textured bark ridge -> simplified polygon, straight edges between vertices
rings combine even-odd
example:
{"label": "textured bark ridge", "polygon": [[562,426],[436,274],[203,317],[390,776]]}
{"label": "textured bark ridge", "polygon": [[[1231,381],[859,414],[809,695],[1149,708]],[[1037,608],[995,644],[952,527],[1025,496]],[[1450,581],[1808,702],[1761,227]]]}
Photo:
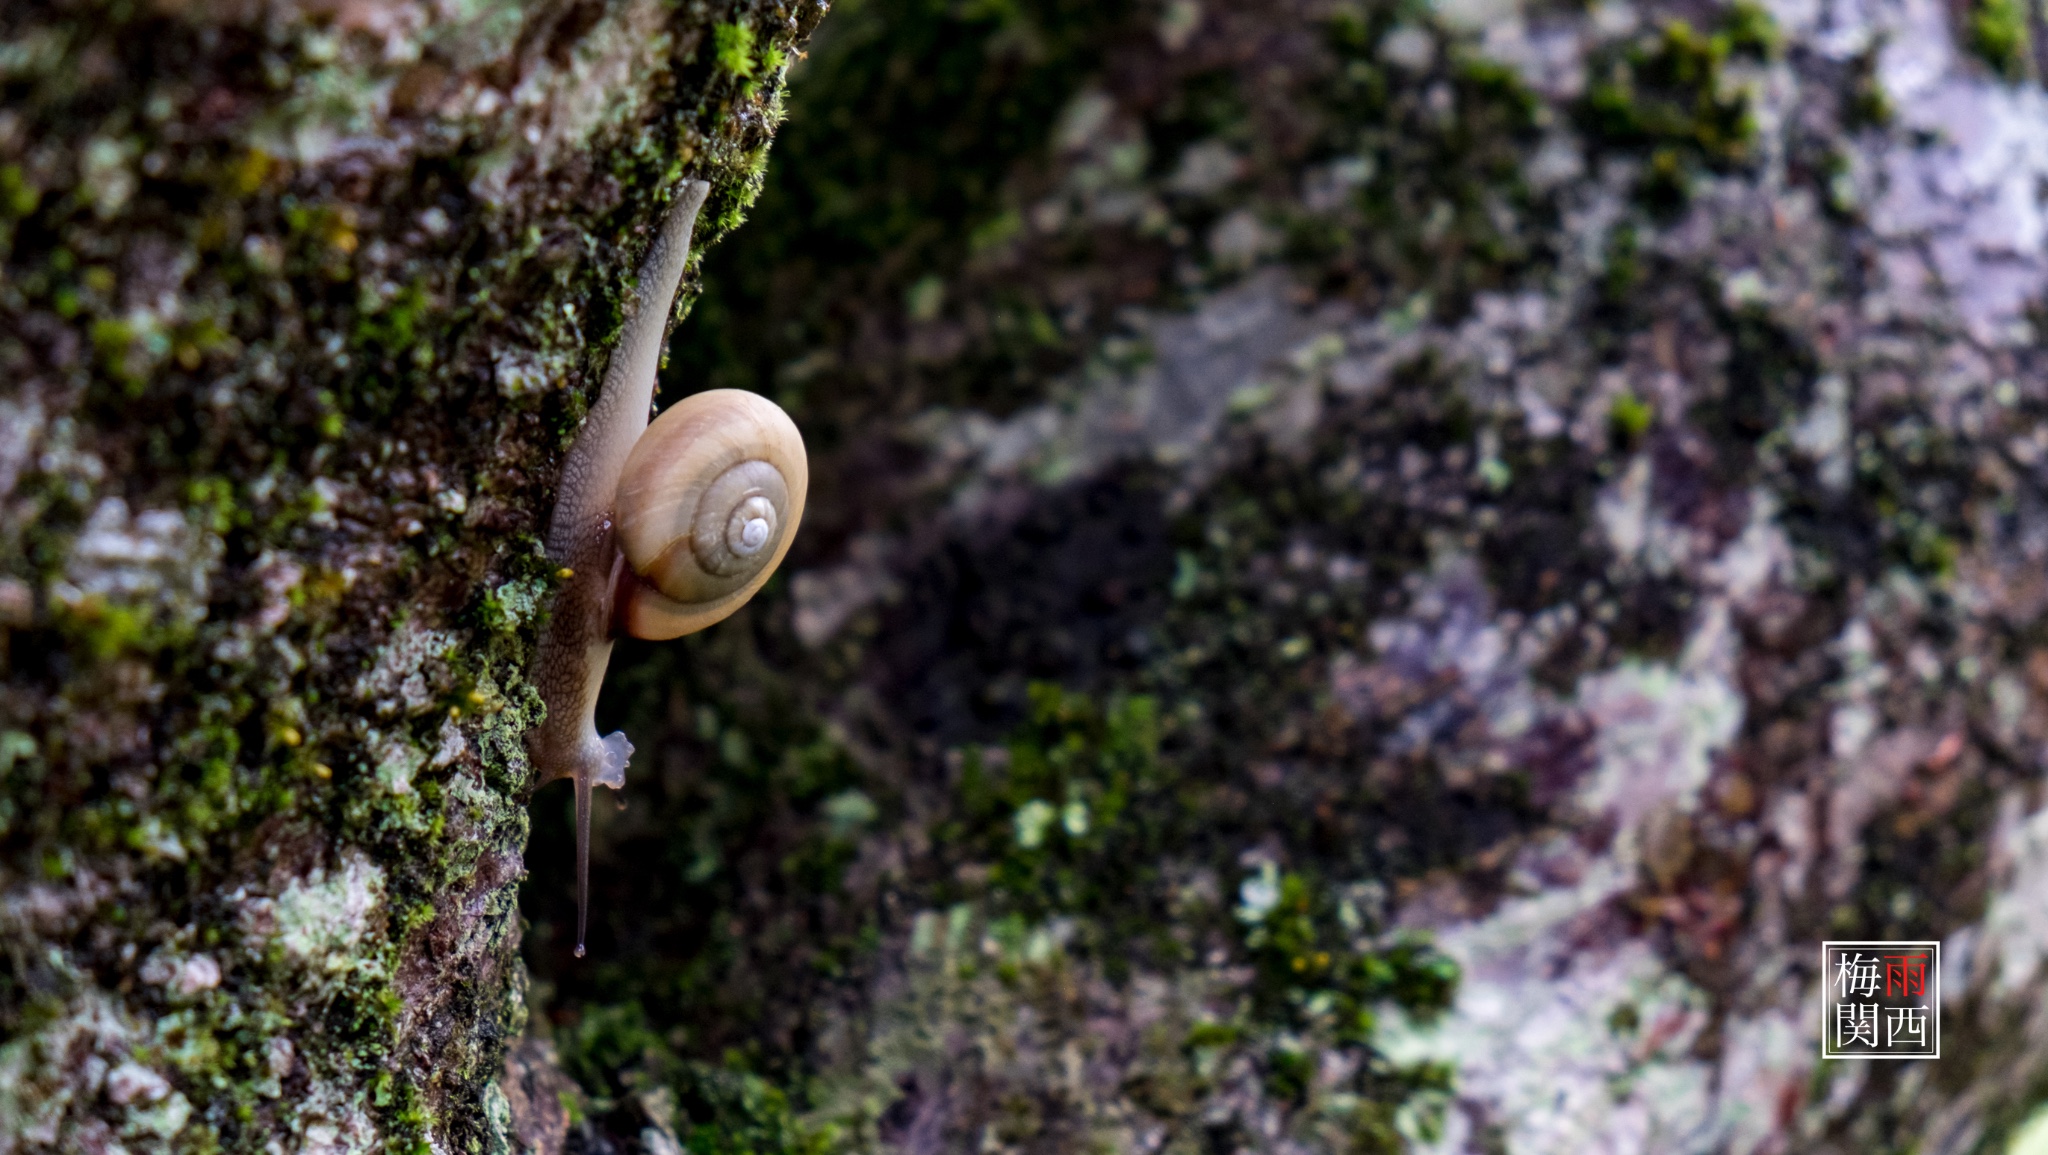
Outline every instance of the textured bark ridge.
{"label": "textured bark ridge", "polygon": [[696,234],[701,248],[735,227],[758,191],[789,62],[825,9],[819,2],[151,2],[6,6],[0,13],[0,865],[0,1152],[504,1150],[561,1141],[557,1078],[525,1051],[508,1079],[522,1112],[497,1084],[525,1017],[516,905],[530,777],[520,738],[540,707],[526,680],[535,623],[555,580],[537,545],[558,462],[605,361],[635,265],[669,196],[686,177],[714,186]]}

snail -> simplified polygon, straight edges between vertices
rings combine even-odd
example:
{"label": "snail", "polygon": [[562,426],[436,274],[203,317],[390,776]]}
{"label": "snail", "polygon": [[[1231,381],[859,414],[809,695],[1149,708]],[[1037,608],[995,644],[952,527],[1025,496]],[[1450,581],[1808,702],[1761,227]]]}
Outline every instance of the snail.
{"label": "snail", "polygon": [[539,785],[564,777],[574,781],[577,855],[577,958],[585,954],[591,790],[598,785],[620,790],[632,747],[622,732],[598,737],[593,714],[614,641],[621,634],[658,641],[702,630],[729,616],[757,592],[786,555],[802,515],[809,473],[802,438],[786,412],[765,398],[741,390],[715,389],[688,397],[648,421],[660,355],[697,215],[709,192],[708,183],[685,183],[641,266],[630,315],[607,366],[600,393],[565,458],[558,497],[543,545],[561,580],[540,644],[535,678],[547,715],[526,740]]}

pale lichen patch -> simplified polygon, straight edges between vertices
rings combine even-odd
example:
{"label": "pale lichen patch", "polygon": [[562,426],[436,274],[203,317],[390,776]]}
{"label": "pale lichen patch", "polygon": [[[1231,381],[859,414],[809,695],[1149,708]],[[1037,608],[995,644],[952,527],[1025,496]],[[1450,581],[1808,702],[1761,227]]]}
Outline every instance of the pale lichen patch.
{"label": "pale lichen patch", "polygon": [[385,875],[383,869],[359,852],[347,851],[337,869],[318,868],[302,878],[292,879],[276,897],[245,899],[242,914],[243,928],[258,942],[276,942],[288,958],[315,974],[335,974],[378,967],[374,960],[356,957],[354,949],[372,929],[372,919],[384,900]]}
{"label": "pale lichen patch", "polygon": [[376,759],[374,775],[380,786],[395,797],[411,793],[414,776],[427,762],[427,755],[403,737],[394,736],[380,741],[373,740],[373,752]]}
{"label": "pale lichen patch", "polygon": [[456,634],[407,621],[378,653],[373,665],[355,681],[356,696],[372,703],[378,715],[414,714],[431,707],[450,681],[447,657],[459,645]]}
{"label": "pale lichen patch", "polygon": [[132,607],[165,624],[189,628],[205,617],[210,575],[219,562],[223,547],[218,537],[196,528],[181,511],[148,508],[134,513],[120,497],[107,497],[98,503],[74,543],[65,566],[64,578],[51,588],[51,597],[60,604],[81,611],[94,602],[104,606]]}
{"label": "pale lichen patch", "polygon": [[126,1136],[169,1140],[185,1128],[193,1107],[162,1073],[138,1056],[147,1053],[151,1035],[115,1001],[96,991],[87,991],[60,1005],[57,1014],[40,1028],[0,1045],[0,1153],[43,1150],[79,1151],[91,1136],[107,1133],[109,1124],[97,1115],[104,1112],[115,1120],[114,1128]]}

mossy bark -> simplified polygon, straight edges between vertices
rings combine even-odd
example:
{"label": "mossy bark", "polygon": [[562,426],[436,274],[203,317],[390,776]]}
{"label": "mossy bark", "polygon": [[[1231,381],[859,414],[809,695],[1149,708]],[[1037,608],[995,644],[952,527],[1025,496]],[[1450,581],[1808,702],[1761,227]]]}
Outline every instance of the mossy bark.
{"label": "mossy bark", "polygon": [[541,708],[525,676],[553,578],[537,544],[557,464],[602,368],[634,267],[665,201],[685,178],[712,182],[699,248],[735,228],[759,189],[788,64],[825,10],[817,0],[226,4],[12,4],[0,11],[0,864],[0,1151],[502,1151],[561,1142],[532,1062],[498,1085],[525,1016],[517,907],[531,778],[520,737]]}

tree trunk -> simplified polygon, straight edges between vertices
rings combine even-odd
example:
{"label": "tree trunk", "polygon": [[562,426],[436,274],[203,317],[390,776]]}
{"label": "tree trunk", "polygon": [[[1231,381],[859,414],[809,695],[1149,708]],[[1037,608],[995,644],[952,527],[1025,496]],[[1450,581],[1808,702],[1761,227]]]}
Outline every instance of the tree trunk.
{"label": "tree trunk", "polygon": [[[730,623],[672,645],[621,647],[604,707],[640,746],[621,810],[599,807],[591,957],[572,962],[565,799],[543,797],[526,847],[527,660],[553,576],[535,547],[560,455],[604,360],[646,232],[679,179],[714,181],[700,244],[731,228],[759,185],[784,63],[819,12],[584,3],[529,12],[443,8],[8,10],[0,59],[0,209],[7,223],[0,442],[7,692],[0,704],[0,1151],[481,1149],[696,1150],[1959,1152],[1996,1150],[2028,1118],[2048,1069],[2042,752],[2048,742],[2048,395],[2036,305],[2048,279],[2038,18],[2016,3],[1346,3],[1341,0],[863,0],[827,21],[752,224],[713,253],[677,347],[681,382],[755,387],[787,405],[814,448],[813,500],[786,578]],[[1943,1058],[1929,1065],[1820,1060],[1823,939],[1942,940]],[[531,988],[513,951],[523,850]]]}
{"label": "tree trunk", "polygon": [[541,710],[526,671],[554,577],[538,545],[558,462],[603,367],[637,261],[665,202],[685,178],[714,186],[696,233],[700,250],[737,226],[759,189],[789,63],[825,7],[802,2],[208,3],[153,0],[103,5],[8,3],[0,14],[0,706],[0,1152],[494,1150],[559,1145],[565,1121],[546,1070],[498,1083],[525,1018],[517,904],[531,776],[520,737]]}

